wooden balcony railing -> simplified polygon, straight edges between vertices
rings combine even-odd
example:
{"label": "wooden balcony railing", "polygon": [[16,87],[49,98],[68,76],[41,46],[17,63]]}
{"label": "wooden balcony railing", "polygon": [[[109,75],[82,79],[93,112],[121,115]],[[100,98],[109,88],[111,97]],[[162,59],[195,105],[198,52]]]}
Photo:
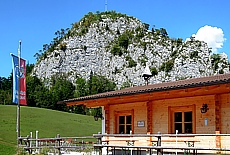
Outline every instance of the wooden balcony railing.
{"label": "wooden balcony railing", "polygon": [[114,152],[118,150],[131,149],[132,147],[132,151],[140,155],[142,151],[150,154],[155,151],[157,155],[163,154],[163,149],[165,153],[166,152],[171,153],[183,152],[183,154],[188,154],[192,153],[194,154],[203,153],[214,154],[221,153],[230,154],[230,134],[163,134],[159,133],[155,134],[94,134],[93,136],[98,139],[98,143],[93,146],[101,149],[106,147],[106,153],[119,154]]}

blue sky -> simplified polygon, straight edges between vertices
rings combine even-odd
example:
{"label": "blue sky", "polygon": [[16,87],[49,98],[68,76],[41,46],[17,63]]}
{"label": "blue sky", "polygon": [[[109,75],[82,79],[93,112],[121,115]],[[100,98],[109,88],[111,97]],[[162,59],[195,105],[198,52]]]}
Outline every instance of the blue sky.
{"label": "blue sky", "polygon": [[[42,48],[43,44],[50,43],[55,36],[54,33],[62,28],[71,28],[71,24],[80,20],[88,12],[105,11],[105,4],[106,0],[1,0],[0,3],[0,34],[1,38],[0,45],[0,77],[8,77],[12,70],[12,62],[10,53],[17,55],[17,51],[20,39],[22,42],[22,46],[21,57],[25,59],[30,63],[37,63],[33,55]],[[230,0],[140,0],[107,0],[107,10],[109,11],[113,10],[127,15],[136,17],[143,22],[149,24],[151,28],[154,24],[156,28],[165,28],[171,38],[181,38],[186,39],[193,35],[198,39],[206,41],[212,48],[214,52],[222,53],[223,51],[230,57],[230,22],[229,18],[230,12]]]}

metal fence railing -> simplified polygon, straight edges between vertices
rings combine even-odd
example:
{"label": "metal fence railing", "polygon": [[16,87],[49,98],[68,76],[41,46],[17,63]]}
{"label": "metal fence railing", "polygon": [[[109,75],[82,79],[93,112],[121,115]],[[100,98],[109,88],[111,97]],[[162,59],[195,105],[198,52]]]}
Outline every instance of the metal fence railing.
{"label": "metal fence railing", "polygon": [[85,152],[85,154],[104,155],[112,154],[113,155],[127,155],[125,154],[134,155],[141,155],[146,154],[150,155],[155,154],[159,155],[166,154],[230,154],[230,134],[163,134],[159,133],[155,134],[101,134],[99,133],[92,136],[78,137],[62,137],[58,134],[55,138],[33,138],[30,136],[25,137],[21,137],[18,139],[20,143],[19,147],[30,154],[45,154],[52,155],[71,154],[79,152]]}
{"label": "metal fence railing", "polygon": [[22,137],[18,138],[19,142],[19,146],[22,150],[27,152],[30,154],[41,154],[39,153],[45,154],[56,155],[67,154],[71,152],[90,152],[94,151],[94,147],[93,146],[96,142],[97,144],[96,138],[92,136],[78,137],[62,137],[58,134],[56,137],[52,138],[33,138],[29,136],[26,137]]}

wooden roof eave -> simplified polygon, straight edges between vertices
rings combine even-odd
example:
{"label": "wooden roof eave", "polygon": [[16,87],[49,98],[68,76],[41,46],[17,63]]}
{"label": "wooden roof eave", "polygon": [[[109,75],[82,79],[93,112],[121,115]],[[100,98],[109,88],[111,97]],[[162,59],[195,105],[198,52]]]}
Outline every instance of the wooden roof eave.
{"label": "wooden roof eave", "polygon": [[106,98],[101,98],[99,99],[88,100],[76,101],[67,101],[65,102],[67,106],[70,106],[83,105],[90,108],[95,107],[103,106],[107,104],[107,102],[108,102]]}
{"label": "wooden roof eave", "polygon": [[217,94],[222,93],[226,93],[230,91],[229,86],[230,88],[229,84],[220,84],[216,85],[207,85],[198,87],[184,88],[173,89],[169,90],[165,90],[153,92],[146,92],[136,93],[124,95],[111,96],[107,97],[98,98],[83,100],[76,100],[68,101],[66,102],[67,106],[78,105],[84,105],[87,107],[91,107],[91,108],[95,107],[104,106],[110,104],[120,104],[129,103],[142,102],[154,100],[168,99],[173,98],[188,97],[192,96],[209,95],[217,93]]}

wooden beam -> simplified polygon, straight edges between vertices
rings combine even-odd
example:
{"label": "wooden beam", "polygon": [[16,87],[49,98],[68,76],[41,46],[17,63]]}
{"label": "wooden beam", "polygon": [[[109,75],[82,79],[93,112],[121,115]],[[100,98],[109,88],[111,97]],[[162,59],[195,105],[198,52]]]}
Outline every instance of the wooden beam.
{"label": "wooden beam", "polygon": [[204,86],[203,89],[205,91],[210,91],[220,87],[220,85],[216,85],[214,86]]}
{"label": "wooden beam", "polygon": [[230,88],[230,84],[221,84],[223,85],[207,86],[193,88],[181,89],[163,91],[153,92],[149,92],[138,94],[126,95],[103,98],[94,99],[82,101],[76,101],[66,102],[67,106],[77,105],[81,105],[82,104],[87,106],[88,107],[93,107],[104,106],[108,104],[110,105],[119,104],[132,103],[141,102],[145,102],[157,100],[161,100],[175,98],[191,97],[198,96],[203,96],[207,95],[220,94],[229,93],[230,91],[229,86]]}
{"label": "wooden beam", "polygon": [[215,95],[215,121],[216,131],[221,131],[221,106],[220,99],[220,95]]}
{"label": "wooden beam", "polygon": [[105,130],[107,134],[110,134],[110,124],[109,126],[110,121],[108,120],[110,120],[109,109],[109,105],[105,105],[107,106],[104,106],[105,114]]}
{"label": "wooden beam", "polygon": [[152,130],[153,126],[152,121],[153,120],[152,116],[153,118],[152,113],[153,115],[152,106],[152,101],[150,101],[146,103],[147,105],[147,132],[151,134],[152,134]]}

